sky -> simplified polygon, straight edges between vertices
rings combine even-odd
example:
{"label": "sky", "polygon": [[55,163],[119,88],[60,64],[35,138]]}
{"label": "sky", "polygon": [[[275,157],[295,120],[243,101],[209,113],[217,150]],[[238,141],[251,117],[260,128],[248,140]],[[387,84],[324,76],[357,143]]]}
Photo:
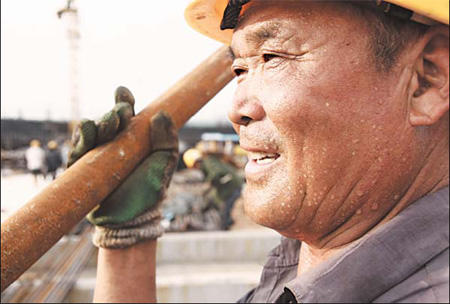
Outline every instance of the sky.
{"label": "sky", "polygon": [[[94,119],[99,117],[114,105],[114,90],[120,85],[128,87],[136,98],[136,113],[159,96],[222,45],[203,36],[189,27],[184,19],[184,11],[191,0],[76,0],[75,5],[79,12],[79,29],[80,35],[78,57],[78,91],[81,117]],[[67,35],[67,18],[58,19],[57,11],[66,5],[66,0],[1,0],[1,118],[69,120],[73,117],[70,104],[71,81],[69,47]],[[229,124],[226,113],[236,86],[234,80],[188,122],[193,125]]]}

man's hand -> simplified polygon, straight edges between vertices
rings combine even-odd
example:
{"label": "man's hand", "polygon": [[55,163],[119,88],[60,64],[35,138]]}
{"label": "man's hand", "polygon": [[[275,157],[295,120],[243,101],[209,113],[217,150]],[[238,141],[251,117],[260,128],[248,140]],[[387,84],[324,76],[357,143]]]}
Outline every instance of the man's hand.
{"label": "man's hand", "polygon": [[135,100],[131,92],[126,87],[118,87],[115,92],[115,105],[113,109],[104,115],[102,118],[95,122],[88,119],[82,119],[73,131],[72,138],[72,143],[74,147],[69,153],[68,162],[68,167],[69,167],[90,150],[97,146],[109,141],[113,139],[119,131],[124,129],[134,115],[134,108]]}
{"label": "man's hand", "polygon": [[[178,141],[175,127],[170,117],[162,111],[152,117],[150,122],[152,150],[150,154],[132,173],[101,205],[96,208],[87,216],[88,220],[96,226],[96,232],[94,236],[94,245],[105,248],[125,248],[143,241],[157,238],[164,232],[160,224],[160,204],[163,199],[165,191],[176,167],[178,156]],[[92,148],[112,140],[122,130],[126,127],[134,114],[134,98],[130,91],[122,86],[116,90],[116,106],[98,121],[82,120],[74,131],[73,136],[74,147],[69,156],[68,167],[74,163]]]}

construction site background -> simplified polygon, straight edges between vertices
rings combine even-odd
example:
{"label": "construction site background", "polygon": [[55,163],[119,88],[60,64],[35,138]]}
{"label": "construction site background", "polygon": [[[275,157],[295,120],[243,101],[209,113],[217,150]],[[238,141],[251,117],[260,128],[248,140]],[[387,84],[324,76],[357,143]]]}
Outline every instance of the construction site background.
{"label": "construction site background", "polygon": [[[159,241],[157,286],[160,302],[190,302],[235,301],[258,282],[263,263],[267,254],[279,241],[279,235],[250,221],[244,212],[242,197],[237,200],[232,209],[231,216],[234,222],[227,231],[221,230],[219,210],[206,208],[205,194],[211,185],[194,169],[187,169],[180,157],[180,162],[164,202],[163,212],[166,235]],[[91,242],[93,227],[86,221],[82,221],[15,282],[1,294],[1,303],[91,302],[96,278],[96,249]],[[8,128],[2,129],[2,147],[13,147],[17,149],[2,149],[1,199],[2,203],[2,222],[34,196],[51,183],[51,179],[42,174],[34,184],[32,175],[26,171],[24,152],[26,147],[22,145],[41,131],[43,135],[52,122],[25,122],[13,132],[8,133]],[[192,147],[199,147],[216,155],[222,155],[234,164],[239,175],[243,177],[243,167],[248,159],[238,145],[238,139],[231,128],[200,128],[184,127],[180,132],[181,153]],[[177,206],[185,216],[175,224],[170,225],[169,211],[173,211],[173,206]],[[52,133],[59,142],[66,141],[69,137],[68,129],[64,129],[57,123],[53,123],[63,131]],[[2,125],[21,125],[19,121],[7,122],[2,121]],[[57,172],[57,176],[65,170],[61,167]],[[28,134],[29,129],[35,130]],[[184,224],[189,222],[195,225]]]}
{"label": "construction site background", "polygon": [[[2,76],[1,162],[1,218],[2,222],[52,182],[44,167],[36,179],[28,172],[25,155],[31,141],[38,140],[46,151],[49,141],[55,141],[61,151],[66,148],[74,124],[83,117],[96,119],[113,105],[112,93],[118,85],[128,86],[136,98],[136,114],[221,46],[218,42],[206,40],[186,26],[182,13],[190,0],[183,0],[176,3],[159,2],[156,10],[152,1],[95,1],[55,0],[40,2],[29,0],[2,1]],[[237,199],[232,210],[233,225],[226,232],[217,224],[219,212],[207,207],[204,195],[210,185],[180,161],[164,205],[177,198],[178,211],[196,213],[189,221],[198,225],[185,226],[186,220],[170,226],[172,208],[163,222],[168,231],[159,241],[157,274],[158,300],[164,303],[233,302],[257,284],[266,255],[279,241],[279,235],[252,223],[244,214],[242,198]],[[26,303],[91,302],[96,278],[96,249],[91,242],[92,226],[83,221],[1,294],[1,303]],[[246,159],[237,145],[237,137],[226,118],[226,111],[236,83],[232,82],[217,95],[179,131],[181,153],[203,141],[205,148],[232,157],[240,176]],[[204,225],[203,210],[210,210],[213,225]],[[61,167],[56,172],[56,179],[65,170]],[[159,42],[163,42],[164,49],[154,47]]]}

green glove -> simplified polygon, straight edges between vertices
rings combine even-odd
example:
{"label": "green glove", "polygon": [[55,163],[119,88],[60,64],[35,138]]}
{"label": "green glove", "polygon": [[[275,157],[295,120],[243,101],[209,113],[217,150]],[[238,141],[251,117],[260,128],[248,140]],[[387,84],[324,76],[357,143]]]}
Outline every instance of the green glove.
{"label": "green glove", "polygon": [[[145,240],[154,239],[162,235],[163,229],[160,223],[161,214],[160,205],[177,164],[178,154],[178,141],[175,127],[169,115],[161,111],[150,120],[152,151],[149,156],[141,162],[128,178],[99,206],[94,209],[86,218],[97,227],[93,241],[96,246],[107,248],[125,248]],[[116,106],[97,122],[82,120],[74,132],[74,149],[70,152],[69,161],[70,165],[91,149],[114,138],[116,134],[126,126],[134,114],[134,99],[131,93],[125,87],[119,87],[116,91]]]}
{"label": "green glove", "polygon": [[72,138],[73,149],[69,153],[68,162],[67,166],[69,167],[91,149],[101,144],[109,141],[113,139],[119,131],[123,130],[130,120],[134,115],[134,107],[135,101],[131,92],[126,87],[118,87],[115,92],[115,107],[96,122],[86,119],[82,119],[73,131]]}

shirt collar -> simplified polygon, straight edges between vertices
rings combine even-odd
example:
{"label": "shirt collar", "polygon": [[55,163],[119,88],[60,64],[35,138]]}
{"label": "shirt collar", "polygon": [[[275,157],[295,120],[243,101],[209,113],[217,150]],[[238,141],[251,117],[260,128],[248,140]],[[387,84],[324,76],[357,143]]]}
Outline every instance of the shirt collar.
{"label": "shirt collar", "polygon": [[445,188],[433,194],[426,196],[414,203],[391,220],[368,234],[332,258],[322,263],[310,271],[298,277],[285,285],[295,296],[298,303],[312,302],[319,303],[332,301],[340,303],[365,302],[373,300],[415,272],[434,257],[449,247],[449,188]]}

